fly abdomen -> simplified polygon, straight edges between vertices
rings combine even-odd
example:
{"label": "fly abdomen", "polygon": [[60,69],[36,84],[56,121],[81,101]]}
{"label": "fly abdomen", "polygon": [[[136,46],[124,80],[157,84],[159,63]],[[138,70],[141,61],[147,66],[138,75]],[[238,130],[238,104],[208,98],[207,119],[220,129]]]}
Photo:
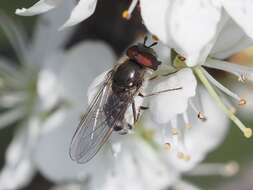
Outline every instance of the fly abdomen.
{"label": "fly abdomen", "polygon": [[125,113],[129,104],[127,100],[129,97],[128,93],[112,93],[108,98],[106,103],[105,103],[103,108],[106,119],[107,124],[110,128],[114,128],[115,131],[118,131],[122,129],[124,124],[123,123]]}

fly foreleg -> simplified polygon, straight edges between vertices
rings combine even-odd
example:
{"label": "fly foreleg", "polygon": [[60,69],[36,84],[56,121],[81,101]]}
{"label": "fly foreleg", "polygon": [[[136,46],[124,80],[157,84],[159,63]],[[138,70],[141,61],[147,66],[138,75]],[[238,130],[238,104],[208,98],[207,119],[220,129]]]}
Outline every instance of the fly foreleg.
{"label": "fly foreleg", "polygon": [[146,110],[150,108],[145,106],[140,106],[138,109],[138,113],[137,111],[135,101],[133,101],[132,106],[133,116],[134,120],[134,124],[139,120],[141,112],[141,110]]}
{"label": "fly foreleg", "polygon": [[183,87],[179,87],[177,88],[168,89],[164,90],[155,92],[149,94],[145,94],[145,95],[141,93],[138,94],[139,96],[145,98],[143,97],[148,97],[158,95],[162,93],[165,93],[171,91],[177,90],[181,90],[182,88]]}
{"label": "fly foreleg", "polygon": [[148,79],[150,81],[151,81],[158,78],[168,76],[176,73],[178,71],[174,71],[174,72],[167,73],[158,75],[156,75]]}

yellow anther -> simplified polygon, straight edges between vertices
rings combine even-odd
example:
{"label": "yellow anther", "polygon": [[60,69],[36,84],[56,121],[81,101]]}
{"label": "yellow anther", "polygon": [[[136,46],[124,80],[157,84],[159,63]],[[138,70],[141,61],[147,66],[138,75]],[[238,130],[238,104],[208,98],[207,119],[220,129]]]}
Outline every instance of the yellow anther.
{"label": "yellow anther", "polygon": [[171,144],[169,143],[165,143],[164,145],[164,149],[168,151],[171,149]]}
{"label": "yellow anther", "polygon": [[178,151],[177,156],[179,159],[184,159],[185,156],[183,152],[179,152]]}
{"label": "yellow anther", "polygon": [[171,129],[172,135],[178,135],[179,133],[177,129],[178,128],[173,128]]}
{"label": "yellow anther", "polygon": [[250,138],[252,135],[252,129],[250,128],[245,128],[243,131],[244,135],[246,138]]}
{"label": "yellow anther", "polygon": [[122,13],[122,17],[125,19],[129,20],[130,18],[130,16],[128,10],[124,10]]}
{"label": "yellow anther", "polygon": [[246,100],[244,99],[240,99],[239,104],[241,106],[245,105],[246,104]]}

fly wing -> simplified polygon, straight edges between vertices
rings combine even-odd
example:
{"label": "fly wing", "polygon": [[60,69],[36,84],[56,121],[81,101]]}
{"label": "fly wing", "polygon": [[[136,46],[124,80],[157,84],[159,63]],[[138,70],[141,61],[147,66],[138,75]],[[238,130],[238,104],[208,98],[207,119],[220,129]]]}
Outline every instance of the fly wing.
{"label": "fly wing", "polygon": [[84,116],[80,122],[78,127],[72,139],[70,147],[70,152],[69,152],[71,159],[79,163],[83,163],[87,162],[92,159],[102,146],[108,139],[112,133],[113,129],[107,126],[106,117],[103,111],[103,106],[107,100],[111,91],[111,82],[112,72],[109,72],[105,81],[94,98],[88,109],[87,113]]}

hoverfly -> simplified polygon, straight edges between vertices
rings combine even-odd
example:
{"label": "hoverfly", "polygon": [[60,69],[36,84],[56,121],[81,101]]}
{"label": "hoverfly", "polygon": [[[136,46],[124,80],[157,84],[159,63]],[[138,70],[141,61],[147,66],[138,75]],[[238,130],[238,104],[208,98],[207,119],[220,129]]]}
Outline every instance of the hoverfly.
{"label": "hoverfly", "polygon": [[[157,44],[156,42],[148,46],[146,44],[147,39],[145,36],[144,42],[130,47],[127,50],[126,54],[128,58],[122,63],[116,65],[112,70],[108,71],[104,81],[93,100],[89,106],[86,113],[80,122],[78,127],[73,136],[70,147],[70,155],[71,159],[79,163],[85,163],[92,159],[106,142],[114,131],[123,131],[127,129],[131,129],[132,127],[125,119],[125,114],[128,108],[132,105],[134,124],[138,119],[141,107],[137,113],[134,100],[137,95],[145,97],[140,91],[144,81],[144,76],[149,69],[155,71],[161,63],[158,59],[152,47]],[[163,92],[180,89],[181,88],[171,89],[160,91]],[[147,95],[148,96],[157,94],[161,92],[159,92]]]}

